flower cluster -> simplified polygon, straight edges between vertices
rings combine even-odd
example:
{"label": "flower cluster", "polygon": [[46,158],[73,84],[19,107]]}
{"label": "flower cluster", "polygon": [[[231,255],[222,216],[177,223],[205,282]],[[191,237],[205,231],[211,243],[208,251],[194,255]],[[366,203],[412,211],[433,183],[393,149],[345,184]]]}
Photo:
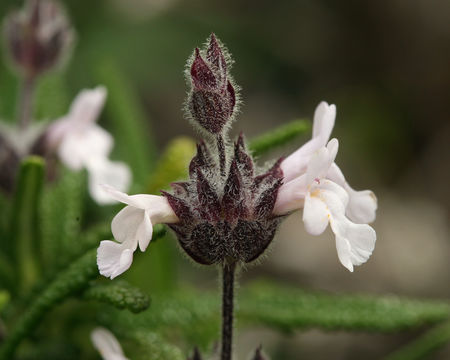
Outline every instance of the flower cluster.
{"label": "flower cluster", "polygon": [[[12,12],[6,19],[4,26],[5,40],[14,68],[18,70],[23,82],[19,116],[20,126],[10,126],[0,123],[0,189],[11,192],[15,183],[14,179],[22,159],[30,154],[39,155],[52,160],[56,155],[64,165],[75,171],[86,169],[89,176],[89,191],[93,199],[100,204],[107,204],[114,201],[101,190],[98,184],[109,183],[123,191],[127,190],[131,182],[131,172],[126,164],[109,160],[114,141],[111,135],[96,123],[106,99],[106,89],[101,86],[91,90],[83,90],[74,100],[67,115],[47,124],[32,124],[33,97],[36,79],[44,72],[54,69],[63,57],[67,56],[68,50],[74,37],[74,32],[64,10],[59,3],[51,0],[28,0],[22,10]],[[48,174],[53,174],[54,161],[47,161]]]}
{"label": "flower cluster", "polygon": [[278,160],[269,169],[257,168],[242,133],[232,145],[228,140],[227,131],[235,113],[238,94],[229,73],[230,63],[229,57],[218,40],[212,35],[205,50],[196,49],[190,61],[187,73],[191,89],[187,101],[188,118],[204,135],[205,139],[198,144],[197,153],[189,164],[189,180],[172,184],[172,192],[162,192],[164,196],[146,195],[129,196],[109,187],[104,188],[113,198],[128,205],[113,220],[112,229],[116,242],[104,240],[98,250],[98,264],[101,274],[113,278],[127,270],[132,263],[132,255],[138,245],[143,252],[151,240],[152,226],[157,223],[166,223],[173,229],[183,250],[194,260],[202,264],[234,264],[251,262],[258,258],[270,244],[282,219],[296,210],[303,208],[303,220],[307,231],[315,236],[322,233],[329,224],[336,236],[336,243],[339,259],[348,270],[353,271],[353,266],[362,264],[368,259],[374,248],[376,237],[375,231],[367,224],[375,219],[376,199],[371,191],[356,192],[347,183],[341,171],[334,162],[339,147],[336,139],[329,140],[335,119],[336,107],[322,102],[315,111],[312,139],[287,158]]}
{"label": "flower cluster", "polygon": [[100,188],[99,184],[108,183],[121,190],[127,190],[131,181],[131,173],[129,167],[121,162],[114,162],[108,159],[114,143],[113,137],[105,130],[95,123],[102,109],[106,98],[106,90],[103,86],[90,90],[83,90],[73,101],[68,114],[50,124],[43,136],[43,144],[46,152],[56,153],[63,164],[74,171],[78,171],[84,168],[88,171],[89,179],[89,190],[93,199],[100,204],[107,204],[114,201]]}

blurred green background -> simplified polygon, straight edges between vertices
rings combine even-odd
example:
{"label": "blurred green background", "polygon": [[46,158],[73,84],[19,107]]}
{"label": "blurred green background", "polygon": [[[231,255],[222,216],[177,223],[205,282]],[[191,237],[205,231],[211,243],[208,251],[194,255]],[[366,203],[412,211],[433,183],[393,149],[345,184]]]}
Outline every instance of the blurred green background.
{"label": "blurred green background", "polygon": [[[43,79],[43,90],[52,93],[44,116],[50,118],[64,114],[72,97],[81,89],[112,81],[108,73],[120,69],[123,96],[134,96],[143,111],[134,113],[119,105],[107,108],[99,122],[116,136],[115,158],[125,160],[135,157],[133,167],[141,186],[150,167],[144,160],[154,155],[133,153],[120,147],[122,134],[112,119],[116,111],[126,112],[125,116],[143,116],[148,122],[148,149],[162,151],[173,137],[183,135],[198,137],[183,116],[182,106],[187,90],[183,72],[187,57],[213,32],[227,45],[235,60],[233,71],[235,80],[242,88],[242,112],[233,128],[233,133],[243,130],[249,138],[297,118],[312,118],[315,106],[322,100],[337,104],[337,121],[333,134],[341,143],[337,161],[352,186],[357,189],[370,188],[377,194],[379,202],[378,218],[374,225],[378,235],[377,247],[370,261],[350,274],[338,262],[331,231],[316,239],[302,230],[301,214],[294,214],[284,223],[266,261],[241,273],[242,288],[252,278],[267,277],[319,290],[368,292],[378,294],[393,293],[410,296],[446,299],[450,298],[450,232],[449,228],[450,184],[450,2],[417,0],[369,1],[333,1],[327,0],[281,1],[133,0],[64,0],[77,33],[77,42],[70,60],[62,70]],[[253,329],[239,333],[236,345],[244,355],[261,343],[272,353],[284,354],[287,359],[376,359],[403,344],[417,334],[385,335],[326,333],[312,330],[283,337],[269,330]],[[192,266],[185,257],[178,254],[177,269],[165,269],[166,276],[183,273],[182,281],[213,290],[217,288],[216,272]],[[155,271],[165,268],[156,243],[151,251],[139,257],[128,277],[134,284],[153,290],[159,285],[142,276],[151,265]],[[4,119],[14,118],[16,81],[3,64],[0,73],[0,116]],[[4,0],[0,3],[0,16],[23,4],[18,1]],[[450,347],[446,347],[435,359],[450,359]],[[279,155],[288,153],[303,143],[299,142],[280,151]],[[121,93],[115,91],[116,103],[120,103]],[[160,251],[175,252],[175,246]],[[43,115],[37,107],[36,116]]]}

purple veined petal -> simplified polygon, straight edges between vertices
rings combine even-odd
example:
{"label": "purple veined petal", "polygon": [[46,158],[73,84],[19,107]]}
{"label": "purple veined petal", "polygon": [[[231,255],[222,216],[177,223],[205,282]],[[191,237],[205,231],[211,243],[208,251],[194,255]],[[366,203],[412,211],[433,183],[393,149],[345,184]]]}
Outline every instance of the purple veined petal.
{"label": "purple veined petal", "polygon": [[346,214],[353,222],[362,224],[365,223],[370,223],[374,221],[376,217],[377,203],[377,199],[374,193],[370,190],[356,191],[347,183],[343,174],[339,167],[334,162],[327,173],[327,178],[343,187],[349,193],[349,203],[346,210]]}
{"label": "purple veined petal", "polygon": [[298,210],[303,207],[304,203],[305,196],[307,192],[308,185],[306,182],[306,175],[302,175],[284,184],[279,188],[276,201],[274,206],[273,213],[275,215],[284,215],[292,211]]}
{"label": "purple veined petal", "polygon": [[119,162],[113,162],[106,158],[102,159],[92,159],[87,165],[88,175],[89,175],[88,179],[89,191],[91,196],[97,203],[102,205],[115,203],[117,200],[110,196],[101,185],[107,183],[112,185],[112,186],[120,191],[126,191],[130,185],[132,176],[131,171],[125,163]]}
{"label": "purple veined petal", "polygon": [[306,174],[307,178],[307,183],[310,184],[324,178],[325,178],[331,165],[334,161],[338,150],[338,143],[337,139],[333,139],[328,143],[327,147],[323,147],[318,150],[312,155],[310,160],[307,166]]}
{"label": "purple veined petal", "polygon": [[334,126],[336,114],[336,106],[333,104],[329,106],[327,102],[322,101],[317,107],[315,111],[313,125],[313,138],[319,138],[322,146],[324,146],[328,141],[331,135]]}
{"label": "purple veined petal", "polygon": [[127,270],[128,270],[132,263],[134,250],[128,246],[133,244],[125,243],[119,243],[108,240],[102,240],[97,251],[97,263],[100,274],[111,279],[113,279]]}
{"label": "purple veined petal", "polygon": [[94,329],[91,333],[91,340],[94,346],[100,354],[104,360],[129,360],[125,356],[120,344],[114,335],[108,330],[104,328],[99,327]]}

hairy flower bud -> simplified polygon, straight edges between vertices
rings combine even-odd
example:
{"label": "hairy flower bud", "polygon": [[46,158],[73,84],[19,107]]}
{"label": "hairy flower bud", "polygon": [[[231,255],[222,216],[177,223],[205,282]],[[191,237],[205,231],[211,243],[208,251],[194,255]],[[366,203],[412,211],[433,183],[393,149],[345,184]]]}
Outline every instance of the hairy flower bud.
{"label": "hairy flower bud", "polygon": [[224,128],[232,119],[236,104],[236,93],[234,88],[227,73],[228,64],[223,50],[213,33],[210,38],[209,45],[202,57],[202,51],[196,48],[192,62],[190,66],[189,76],[192,89],[187,102],[190,115],[194,122],[198,123],[203,129],[212,134],[218,134],[222,132]]}
{"label": "hairy flower bud", "polygon": [[69,22],[63,10],[59,4],[51,0],[28,0],[24,9],[12,13],[6,18],[4,26],[4,32],[6,39],[7,48],[14,65],[24,74],[28,76],[35,76],[56,66],[67,51],[71,44],[73,39],[73,32]]}

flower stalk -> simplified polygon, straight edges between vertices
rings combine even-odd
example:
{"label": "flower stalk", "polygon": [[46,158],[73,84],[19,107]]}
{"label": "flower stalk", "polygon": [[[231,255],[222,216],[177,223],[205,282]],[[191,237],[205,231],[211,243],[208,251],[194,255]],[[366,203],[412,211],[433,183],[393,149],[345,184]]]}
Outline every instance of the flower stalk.
{"label": "flower stalk", "polygon": [[222,283],[223,287],[222,294],[222,339],[221,360],[231,360],[232,356],[233,326],[234,314],[234,290],[236,262],[229,262],[225,261],[223,264]]}
{"label": "flower stalk", "polygon": [[35,91],[35,77],[32,75],[25,75],[23,79],[19,94],[18,114],[19,120],[18,118],[20,128],[23,130],[27,129],[31,123],[32,117],[33,104]]}

